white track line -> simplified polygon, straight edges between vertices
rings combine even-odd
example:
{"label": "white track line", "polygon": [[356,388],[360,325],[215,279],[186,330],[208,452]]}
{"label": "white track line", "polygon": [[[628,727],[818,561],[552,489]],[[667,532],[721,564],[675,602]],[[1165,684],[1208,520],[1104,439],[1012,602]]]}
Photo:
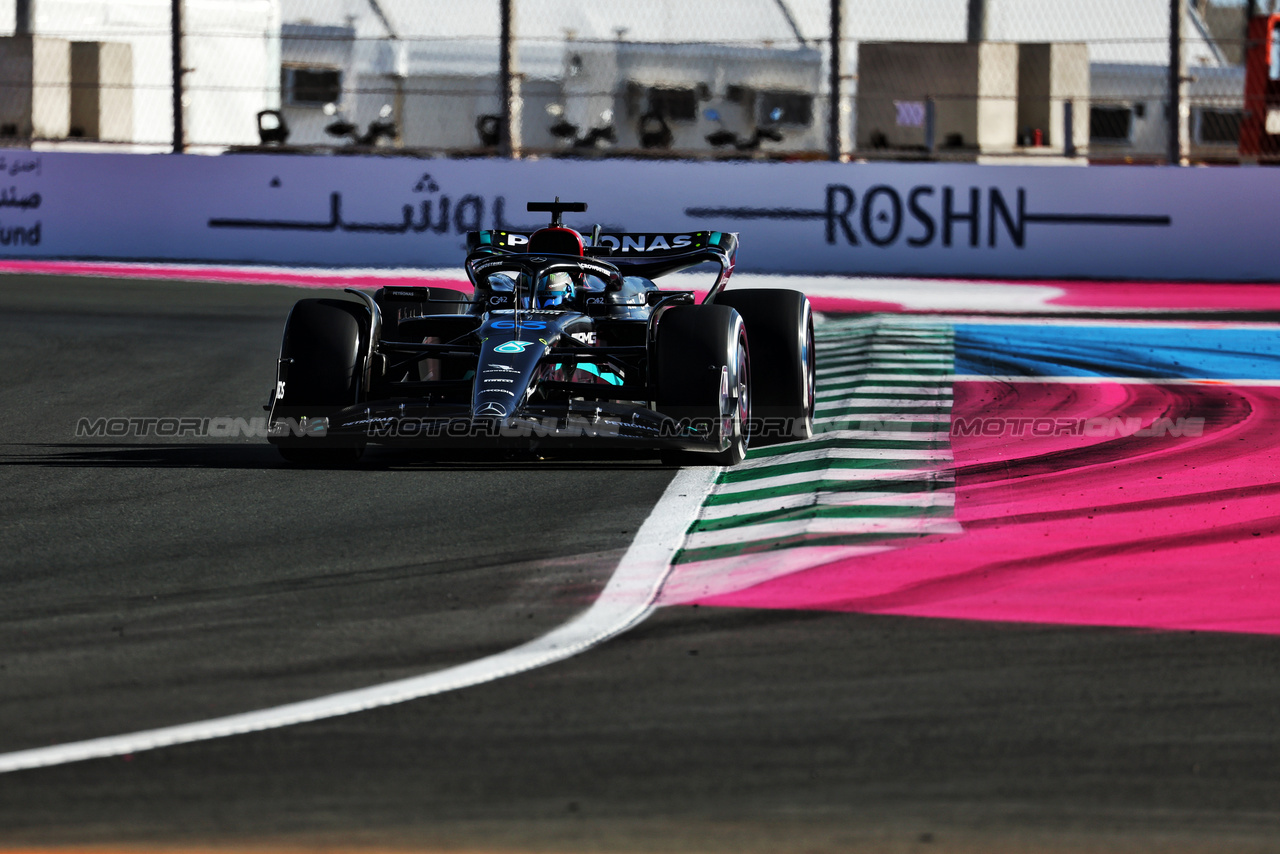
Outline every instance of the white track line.
{"label": "white track line", "polygon": [[0,773],[132,753],[156,748],[283,727],[358,712],[482,684],[571,658],[637,625],[651,613],[675,555],[721,469],[714,467],[697,467],[680,470],[638,532],[604,590],[590,608],[571,621],[524,645],[472,662],[419,676],[262,710],[169,727],[0,754]]}
{"label": "white track line", "polygon": [[822,518],[802,519],[746,525],[711,531],[699,531],[688,536],[686,547],[689,551],[706,548],[802,536],[809,534],[858,535],[923,534],[958,534],[964,532],[955,518],[939,518],[924,516],[871,518]]}
{"label": "white track line", "polygon": [[954,507],[954,492],[893,493],[877,492],[837,492],[800,493],[747,501],[725,503],[706,507],[702,510],[701,519],[706,520],[722,519],[781,510],[809,507],[839,506],[850,507],[865,505],[880,507],[900,507],[913,508]]}
{"label": "white track line", "polygon": [[[919,482],[926,485],[921,490],[933,488],[932,484],[941,479],[939,471],[927,468],[899,469],[876,468],[865,469],[820,469],[789,474],[755,478],[732,483],[718,484],[717,495],[725,495],[771,489],[803,483],[826,481],[851,482],[864,482],[869,481],[898,483],[907,482]],[[950,480],[955,476],[948,474],[945,479]]]}
{"label": "white track line", "polygon": [[[948,375],[937,378],[938,382],[929,386],[902,386],[881,384],[865,384],[855,381],[846,386],[840,386],[854,392],[864,394],[874,394],[878,396],[906,395],[921,396],[950,399],[952,395],[951,383],[954,378]],[[959,379],[987,379],[983,377],[959,377]],[[823,378],[819,373],[819,386],[822,386]],[[829,389],[833,381],[827,378]]]}
{"label": "white track line", "polygon": [[901,412],[850,412],[845,409],[864,409],[864,407],[851,407],[829,406],[816,410],[822,414],[820,418],[815,418],[815,424],[820,422],[825,423],[842,420],[869,422],[935,422],[942,423],[951,421],[951,413],[939,412],[938,407],[928,410]]}
{"label": "white track line", "polygon": [[860,460],[868,462],[890,460],[901,461],[908,460],[931,461],[952,459],[952,455],[948,449],[931,448],[845,448],[828,446],[814,448],[810,450],[772,456],[762,456],[748,459],[733,470],[737,472],[780,466],[789,466],[799,463],[817,460],[833,460],[837,459]]}

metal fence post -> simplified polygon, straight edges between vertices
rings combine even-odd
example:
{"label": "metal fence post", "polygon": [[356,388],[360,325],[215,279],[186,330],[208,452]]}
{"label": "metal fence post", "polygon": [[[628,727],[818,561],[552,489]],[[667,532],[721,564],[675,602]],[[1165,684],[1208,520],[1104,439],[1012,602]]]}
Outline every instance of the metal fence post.
{"label": "metal fence post", "polygon": [[519,111],[516,107],[515,52],[515,40],[513,0],[501,0],[500,6],[501,24],[500,64],[501,90],[501,125],[499,129],[499,156],[510,159],[518,156],[520,144],[519,139]]}
{"label": "metal fence post", "polygon": [[183,153],[185,149],[185,135],[183,105],[183,76],[182,31],[182,0],[171,0],[172,85],[173,130],[172,147],[173,153]]}
{"label": "metal fence post", "polygon": [[830,62],[828,126],[828,159],[833,162],[839,162],[842,153],[841,126],[842,88],[841,83],[842,72],[841,67],[842,0],[830,0]]}
{"label": "metal fence post", "polygon": [[986,40],[986,0],[968,0],[967,15],[967,42],[972,43],[979,43]]}
{"label": "metal fence post", "polygon": [[931,155],[936,154],[936,103],[934,97],[930,96],[925,99],[924,132],[924,142],[927,152]]}
{"label": "metal fence post", "polygon": [[1063,152],[1066,157],[1075,157],[1077,153],[1074,137],[1074,100],[1068,99],[1063,102]]}
{"label": "metal fence post", "polygon": [[1183,115],[1184,103],[1185,70],[1183,58],[1182,43],[1185,0],[1170,0],[1168,91],[1168,114],[1167,159],[1169,164],[1175,166],[1182,165],[1188,152],[1187,139],[1187,125]]}
{"label": "metal fence post", "polygon": [[1249,44],[1249,33],[1252,20],[1257,16],[1259,9],[1259,4],[1258,0],[1247,0],[1245,7],[1245,17],[1242,38],[1242,61],[1247,62],[1247,55]]}
{"label": "metal fence post", "polygon": [[32,34],[32,4],[33,0],[16,0],[15,17],[15,34],[20,36]]}

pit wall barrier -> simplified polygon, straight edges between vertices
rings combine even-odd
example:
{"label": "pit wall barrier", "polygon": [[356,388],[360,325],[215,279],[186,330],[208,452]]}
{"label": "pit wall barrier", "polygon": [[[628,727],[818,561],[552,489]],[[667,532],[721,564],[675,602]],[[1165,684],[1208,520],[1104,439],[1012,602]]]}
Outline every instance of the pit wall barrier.
{"label": "pit wall barrier", "polygon": [[466,231],[482,228],[525,230],[544,224],[544,216],[525,213],[526,201],[587,201],[588,214],[567,216],[567,224],[586,230],[598,222],[607,230],[678,233],[708,229],[740,232],[739,269],[754,272],[905,276],[1200,281],[1280,281],[1280,253],[1274,252],[1275,213],[1280,206],[1280,168],[1223,168],[998,166],[969,164],[700,162],[612,160],[459,160],[380,156],[236,154],[221,157],[8,151],[0,155],[0,259],[65,259],[440,268],[460,265]]}

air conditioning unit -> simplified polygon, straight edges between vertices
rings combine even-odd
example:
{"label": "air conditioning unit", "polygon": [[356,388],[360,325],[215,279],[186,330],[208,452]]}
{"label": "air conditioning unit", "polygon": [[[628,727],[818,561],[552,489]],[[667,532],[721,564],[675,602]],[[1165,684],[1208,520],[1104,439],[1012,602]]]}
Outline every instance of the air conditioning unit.
{"label": "air conditioning unit", "polygon": [[71,47],[71,114],[69,135],[73,137],[116,142],[133,141],[133,83],[132,48],[130,44],[99,42],[72,42]]}
{"label": "air conditioning unit", "polygon": [[32,35],[0,36],[0,99],[0,140],[64,139],[68,135],[70,123],[71,75],[70,40]]}
{"label": "air conditioning unit", "polygon": [[859,149],[922,149],[925,145],[926,100],[934,101],[936,144],[940,147],[980,153],[1013,151],[1017,125],[1018,44],[1010,43],[879,43],[869,42],[859,45],[856,108],[857,145]]}
{"label": "air conditioning unit", "polygon": [[[1083,153],[1089,141],[1090,91],[1090,70],[1087,46],[1083,43],[1021,43],[1019,47],[1017,122],[1020,142],[1024,145],[1039,145],[1056,152],[1072,149]],[[1073,144],[1067,147],[1065,137],[1066,103],[1071,103]]]}

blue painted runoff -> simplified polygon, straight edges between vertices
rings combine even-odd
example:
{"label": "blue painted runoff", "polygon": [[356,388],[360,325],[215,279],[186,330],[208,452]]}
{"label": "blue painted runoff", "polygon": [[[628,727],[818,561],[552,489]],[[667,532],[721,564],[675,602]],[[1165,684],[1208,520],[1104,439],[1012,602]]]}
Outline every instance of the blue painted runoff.
{"label": "blue painted runoff", "polygon": [[1015,376],[1083,376],[1182,379],[1280,379],[1280,330],[1254,329],[1211,329],[1126,326],[979,325],[955,325],[955,373],[962,375]]}

